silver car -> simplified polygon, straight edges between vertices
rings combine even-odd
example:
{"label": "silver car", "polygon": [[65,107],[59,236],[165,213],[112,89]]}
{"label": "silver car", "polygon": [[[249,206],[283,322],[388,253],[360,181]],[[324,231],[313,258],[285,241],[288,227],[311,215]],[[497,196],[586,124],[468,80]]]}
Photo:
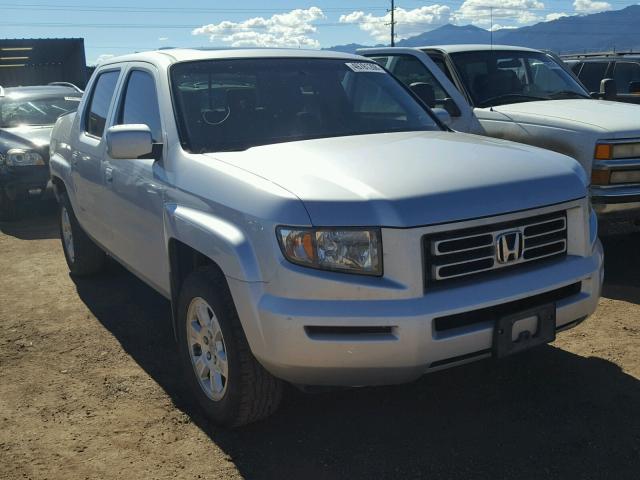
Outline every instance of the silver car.
{"label": "silver car", "polygon": [[375,63],[360,56],[301,50],[165,50],[110,59],[95,71],[77,113],[59,119],[51,143],[51,175],[59,199],[62,242],[71,273],[78,276],[99,273],[108,254],[171,301],[177,343],[192,392],[214,422],[238,426],[267,416],[278,407],[284,382],[300,385],[353,386],[391,384],[410,381],[426,373],[491,356],[501,357],[554,340],[556,332],[577,325],[595,310],[601,287],[603,255],[587,193],[588,179],[578,163],[560,154],[500,140],[451,132],[404,86]]}

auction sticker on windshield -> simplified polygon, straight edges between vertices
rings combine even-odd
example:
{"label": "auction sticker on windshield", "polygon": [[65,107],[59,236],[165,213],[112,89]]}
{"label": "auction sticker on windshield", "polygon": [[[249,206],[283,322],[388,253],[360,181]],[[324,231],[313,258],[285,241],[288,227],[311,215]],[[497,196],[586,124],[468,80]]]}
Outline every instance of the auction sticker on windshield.
{"label": "auction sticker on windshield", "polygon": [[364,62],[359,62],[355,63],[345,63],[352,71],[357,72],[363,72],[370,73],[368,72],[381,73],[387,73],[381,66],[376,63]]}

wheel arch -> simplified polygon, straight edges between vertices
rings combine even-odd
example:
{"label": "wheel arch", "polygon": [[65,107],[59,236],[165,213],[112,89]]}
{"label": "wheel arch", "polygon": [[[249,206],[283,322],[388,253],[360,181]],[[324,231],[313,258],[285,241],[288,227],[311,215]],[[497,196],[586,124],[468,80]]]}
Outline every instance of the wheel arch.
{"label": "wheel arch", "polygon": [[56,175],[51,175],[51,181],[52,185],[54,194],[57,201],[60,202],[60,196],[65,193],[67,193],[67,188],[65,182],[60,177]]}
{"label": "wheel arch", "polygon": [[173,326],[175,335],[178,315],[177,309],[178,299],[183,282],[190,273],[204,266],[211,266],[230,291],[227,277],[245,281],[259,281],[261,274],[255,253],[244,233],[234,225],[206,212],[185,207],[174,205],[165,206],[165,231],[169,264],[169,283]]}

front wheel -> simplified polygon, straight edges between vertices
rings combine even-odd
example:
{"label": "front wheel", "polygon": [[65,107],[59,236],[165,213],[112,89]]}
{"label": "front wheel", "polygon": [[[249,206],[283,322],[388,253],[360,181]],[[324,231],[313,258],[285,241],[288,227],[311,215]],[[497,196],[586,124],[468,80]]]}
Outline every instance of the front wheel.
{"label": "front wheel", "polygon": [[198,402],[205,412],[215,423],[232,427],[244,425],[267,417],[276,410],[282,397],[283,383],[267,372],[252,354],[224,279],[214,267],[205,267],[192,273],[184,282],[179,298],[178,335],[180,355],[188,382]]}
{"label": "front wheel", "polygon": [[66,194],[62,194],[60,204],[59,214],[60,234],[64,253],[67,264],[72,275],[79,276],[87,276],[98,273],[103,269],[106,259],[106,255],[84,231],[78,222],[73,211],[69,200]]}

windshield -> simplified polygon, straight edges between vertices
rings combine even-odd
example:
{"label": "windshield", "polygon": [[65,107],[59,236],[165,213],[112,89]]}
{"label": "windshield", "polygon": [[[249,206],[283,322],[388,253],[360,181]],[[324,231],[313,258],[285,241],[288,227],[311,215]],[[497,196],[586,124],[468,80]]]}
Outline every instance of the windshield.
{"label": "windshield", "polygon": [[38,126],[53,125],[59,116],[77,110],[78,105],[81,98],[75,95],[63,96],[38,97],[6,97],[0,100],[0,127],[5,128],[17,127],[23,125],[31,125]]}
{"label": "windshield", "polygon": [[454,53],[451,56],[463,83],[477,108],[529,101],[574,98],[589,98],[588,92],[560,65],[550,56],[541,52],[513,51],[496,51],[478,51]]}
{"label": "windshield", "polygon": [[298,140],[386,132],[428,130],[440,129],[427,110],[410,95],[401,84],[375,63],[328,59],[301,59],[256,58],[248,59],[196,61],[176,64],[171,68],[171,80],[182,144],[185,149],[192,152],[210,152],[230,150],[243,150],[254,146]]}

